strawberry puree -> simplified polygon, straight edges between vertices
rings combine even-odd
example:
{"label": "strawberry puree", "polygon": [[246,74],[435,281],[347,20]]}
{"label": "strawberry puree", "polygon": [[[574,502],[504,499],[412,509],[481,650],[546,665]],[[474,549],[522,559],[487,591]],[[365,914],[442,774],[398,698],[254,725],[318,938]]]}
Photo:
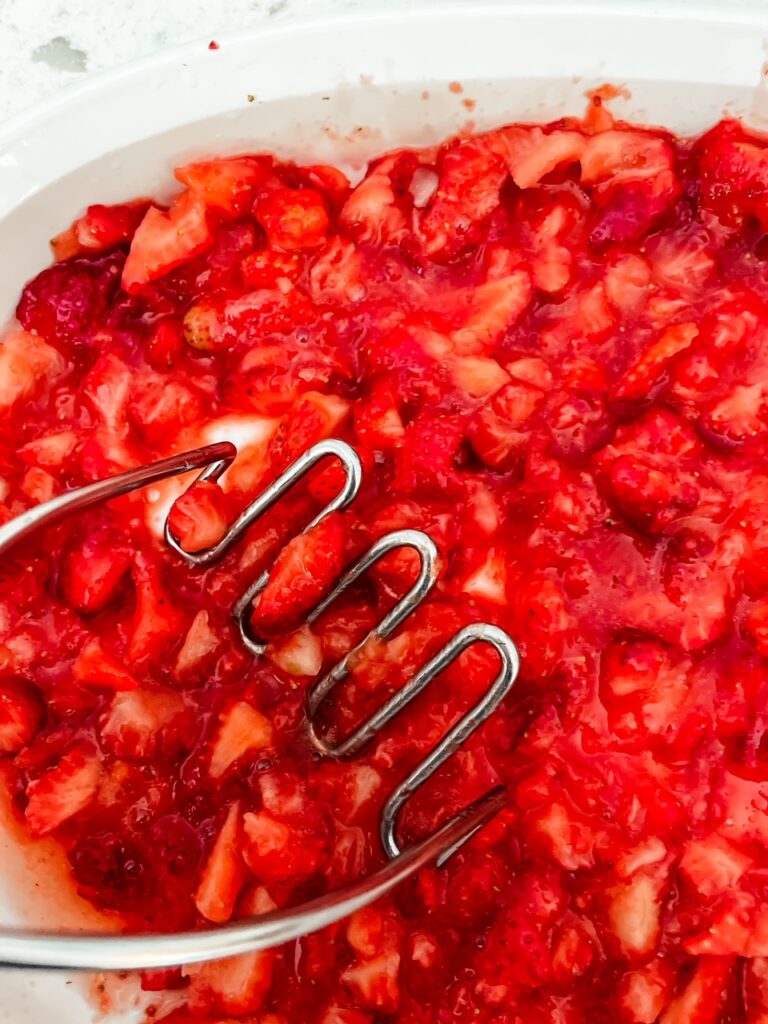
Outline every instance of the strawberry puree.
{"label": "strawberry puree", "polygon": [[[389,642],[367,645],[325,722],[341,738],[468,621],[495,621],[518,642],[523,670],[509,699],[405,812],[401,839],[412,841],[499,782],[508,786],[508,808],[442,869],[427,869],[388,900],[291,947],[142,978],[158,1021],[217,1024],[464,1024],[709,1024],[768,1020],[768,469],[768,143],[727,120],[696,141],[613,121],[604,109],[587,122],[518,126],[380,158],[354,189],[335,168],[286,166],[260,154],[178,168],[180,191],[166,210],[145,199],[115,207],[93,206],[53,243],[57,261],[26,286],[0,353],[2,515],[7,518],[70,487],[213,440],[234,439],[241,455],[219,484],[170,481],[60,524],[5,557],[0,585],[0,751],[14,814],[30,836],[55,843],[67,858],[76,892],[123,927],[156,930],[225,922],[323,893],[380,865],[377,815],[390,790],[483,691],[497,668],[492,654],[473,648],[353,762],[334,763],[315,756],[305,733],[304,696],[313,679],[359,641],[415,577],[410,554],[391,556],[309,629],[303,618],[349,561],[387,531],[410,526],[428,531],[441,549],[440,580],[430,599]],[[339,489],[339,467],[325,463],[215,567],[190,571],[161,542],[165,513],[188,551],[210,547],[249,500],[311,444],[334,435],[355,445],[366,471],[356,504],[298,539],[296,533]],[[259,662],[239,646],[228,611],[249,582],[274,565],[272,580],[252,611],[254,626],[270,643]]]}

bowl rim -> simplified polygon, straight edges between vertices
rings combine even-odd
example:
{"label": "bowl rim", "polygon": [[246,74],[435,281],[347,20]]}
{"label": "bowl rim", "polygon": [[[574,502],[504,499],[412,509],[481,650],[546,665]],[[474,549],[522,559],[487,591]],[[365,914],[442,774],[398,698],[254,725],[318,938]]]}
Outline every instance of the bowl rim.
{"label": "bowl rim", "polygon": [[254,26],[245,30],[216,33],[217,49],[210,50],[210,36],[200,37],[87,74],[84,79],[66,84],[59,90],[0,122],[0,175],[4,148],[22,139],[29,130],[56,115],[65,113],[96,95],[141,73],[157,72],[201,57],[201,51],[209,51],[214,57],[225,56],[228,47],[292,36],[342,32],[346,28],[386,26],[411,22],[502,17],[511,20],[526,17],[554,19],[565,17],[595,17],[612,22],[641,20],[650,23],[684,21],[697,25],[750,26],[768,33],[768,9],[738,4],[724,8],[713,0],[650,5],[646,0],[527,0],[461,0],[455,3],[388,10],[366,9],[302,17],[279,23]]}

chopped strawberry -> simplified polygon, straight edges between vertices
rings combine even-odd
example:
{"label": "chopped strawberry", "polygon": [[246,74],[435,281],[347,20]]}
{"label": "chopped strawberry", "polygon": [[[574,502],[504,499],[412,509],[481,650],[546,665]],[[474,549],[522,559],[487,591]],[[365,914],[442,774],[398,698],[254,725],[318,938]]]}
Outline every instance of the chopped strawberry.
{"label": "chopped strawberry", "polygon": [[280,286],[281,282],[290,282],[295,281],[301,270],[301,255],[297,252],[286,252],[264,249],[252,253],[245,257],[241,264],[241,271],[245,284],[251,289],[272,289]]}
{"label": "chopped strawberry", "polygon": [[394,1013],[398,1007],[400,995],[398,980],[401,958],[399,952],[389,951],[369,959],[364,959],[349,967],[342,974],[342,979],[356,997],[367,1007],[381,1012]]}
{"label": "chopped strawberry", "polygon": [[175,169],[175,177],[202,201],[205,205],[230,216],[237,216],[247,212],[252,202],[256,189],[265,182],[269,174],[271,161],[267,158],[245,156],[198,162],[184,165]]}
{"label": "chopped strawberry", "polygon": [[734,966],[732,958],[704,957],[699,962],[692,977],[680,994],[676,996],[659,1017],[659,1024],[715,1024],[720,1018],[720,1012],[725,1000],[727,984]]}
{"label": "chopped strawberry", "polygon": [[232,765],[248,754],[269,748],[273,741],[273,730],[269,720],[251,705],[244,701],[238,701],[226,708],[219,716],[219,724],[212,743],[209,772],[212,779],[220,779]]}
{"label": "chopped strawberry", "polygon": [[172,437],[183,429],[197,423],[201,417],[203,405],[202,396],[194,389],[178,381],[167,381],[155,375],[147,375],[139,382],[138,394],[134,394],[129,406],[129,415],[143,435],[150,443],[157,444],[165,448]]}
{"label": "chopped strawberry", "polygon": [[266,231],[269,242],[278,249],[288,251],[316,249],[325,243],[329,220],[324,201],[318,192],[308,189],[280,189],[268,193],[259,199],[256,208],[256,216]]}
{"label": "chopped strawberry", "polygon": [[666,329],[657,340],[650,345],[624,374],[614,392],[616,397],[623,400],[644,399],[651,397],[673,359],[681,352],[686,351],[691,345],[698,334],[698,327],[692,323],[683,323]]}
{"label": "chopped strawberry", "polygon": [[169,513],[168,524],[173,535],[184,550],[194,553],[213,547],[223,538],[229,528],[228,505],[220,486],[215,481],[196,481],[175,501]]}
{"label": "chopped strawberry", "polygon": [[174,677],[180,681],[188,681],[190,677],[200,673],[211,661],[214,654],[219,650],[222,638],[212,627],[209,620],[209,613],[205,610],[200,610],[196,615],[191,624],[177,656],[173,671]]}
{"label": "chopped strawberry", "polygon": [[139,685],[138,681],[114,658],[105,652],[100,642],[96,637],[85,643],[77,657],[73,666],[73,675],[78,682],[119,691],[135,690]]}
{"label": "chopped strawberry", "polygon": [[83,614],[93,614],[101,611],[114,601],[123,591],[130,564],[128,554],[107,535],[92,534],[69,552],[63,567],[61,578],[62,595],[71,608]]}
{"label": "chopped strawberry", "polygon": [[624,953],[629,957],[645,956],[655,949],[659,937],[661,908],[661,892],[665,881],[664,877],[642,872],[636,873],[629,881],[609,891],[610,902],[608,914],[611,931],[615,934]]}
{"label": "chopped strawberry", "polygon": [[212,235],[207,219],[206,206],[193,191],[185,191],[176,196],[167,212],[152,206],[146,213],[133,237],[129,253],[122,271],[122,286],[130,294],[139,293],[146,284],[163,276],[192,256],[204,251],[212,242]]}
{"label": "chopped strawberry", "polygon": [[204,1017],[214,1013],[219,1020],[222,1014],[240,1017],[256,1013],[262,1008],[271,988],[276,956],[272,949],[258,952],[247,953],[221,960],[187,966],[183,971],[190,981],[188,992],[188,1004],[195,1017]]}
{"label": "chopped strawberry", "polygon": [[296,828],[263,811],[246,813],[243,820],[244,834],[243,857],[248,867],[258,879],[267,884],[289,882],[293,885],[314,875],[323,867],[327,854],[327,844],[325,835]]}
{"label": "chopped strawberry", "polygon": [[670,1001],[674,979],[674,970],[672,965],[659,958],[636,970],[626,973],[622,979],[618,989],[619,1019],[627,1024],[655,1024],[664,1008]]}
{"label": "chopped strawberry", "polygon": [[521,382],[514,381],[501,388],[475,415],[469,426],[468,437],[473,449],[486,465],[494,469],[504,469],[509,467],[516,457],[521,455],[530,436],[529,422],[546,397],[542,391]]}
{"label": "chopped strawberry", "polygon": [[32,835],[36,837],[47,835],[89,806],[98,792],[102,776],[101,764],[93,751],[86,747],[75,747],[64,755],[58,763],[29,784],[26,791],[28,800],[25,812],[27,825]]}
{"label": "chopped strawberry", "polygon": [[23,680],[9,679],[0,682],[0,755],[16,754],[32,741],[45,721],[46,709],[41,695],[33,685]]}
{"label": "chopped strawberry", "polygon": [[349,232],[356,242],[385,242],[396,243],[404,234],[406,223],[406,215],[398,202],[390,175],[395,162],[395,158],[379,162],[353,190],[342,207],[339,217],[340,225]]}
{"label": "chopped strawberry", "polygon": [[349,412],[349,403],[336,395],[327,395],[312,391],[304,393],[291,408],[270,443],[270,453],[274,468],[278,471],[284,470],[301,454],[312,445],[333,435],[345,420]]}
{"label": "chopped strawberry", "polygon": [[[106,748],[117,757],[142,760],[162,751],[174,749],[179,746],[177,730],[185,725],[186,705],[182,696],[172,691],[156,689],[150,690],[138,689],[116,694],[104,715],[101,723],[100,734]],[[184,735],[190,731],[185,726]]]}
{"label": "chopped strawberry", "polygon": [[680,869],[683,874],[697,889],[704,897],[711,897],[730,890],[736,885],[743,874],[753,863],[752,859],[716,833],[703,840],[689,842],[686,846],[680,864]]}
{"label": "chopped strawberry", "polygon": [[480,226],[493,211],[500,200],[500,191],[509,173],[502,159],[485,140],[463,140],[445,148],[437,171],[439,180],[437,190],[416,218],[416,233],[429,259],[445,262],[455,259],[477,240]]}
{"label": "chopped strawberry", "polygon": [[0,409],[8,410],[18,401],[29,397],[49,380],[53,380],[64,368],[63,361],[57,352],[42,339],[26,332],[20,330],[7,333],[0,341]]}
{"label": "chopped strawberry", "polygon": [[700,139],[697,146],[703,206],[711,210],[727,224],[739,224],[746,217],[755,217],[764,229],[768,222],[768,152],[764,137],[749,133],[736,120],[723,120]]}
{"label": "chopped strawberry", "polygon": [[245,881],[246,871],[239,852],[242,814],[240,803],[236,801],[230,807],[223,825],[216,838],[202,871],[199,884],[194,896],[196,908],[206,920],[219,924],[227,923],[232,916],[241,889]]}
{"label": "chopped strawberry", "polygon": [[181,611],[176,608],[163,583],[159,566],[144,555],[136,555],[132,572],[136,595],[136,603],[129,634],[128,655],[130,660],[135,663],[152,656],[158,656],[162,650],[171,646],[183,627],[184,617]]}
{"label": "chopped strawberry", "polygon": [[57,260],[62,260],[85,252],[106,250],[130,240],[150,205],[145,199],[123,204],[107,205],[96,204],[88,207],[85,214],[73,223],[70,229],[54,238],[51,243]]}
{"label": "chopped strawberry", "polygon": [[302,676],[313,677],[318,675],[322,667],[323,659],[323,647],[319,638],[308,625],[304,625],[290,634],[275,641],[267,648],[266,655],[273,664],[291,676]]}
{"label": "chopped strawberry", "polygon": [[528,128],[516,126],[503,130],[500,134],[505,159],[515,184],[522,189],[529,189],[561,165],[573,164],[579,161],[586,145],[586,141],[582,133],[556,130],[544,132],[539,126]]}
{"label": "chopped strawberry", "polygon": [[256,629],[274,629],[277,624],[294,623],[314,606],[338,578],[344,563],[345,533],[344,519],[337,513],[333,513],[310,530],[293,538],[279,554],[264,590],[256,600],[252,621]]}

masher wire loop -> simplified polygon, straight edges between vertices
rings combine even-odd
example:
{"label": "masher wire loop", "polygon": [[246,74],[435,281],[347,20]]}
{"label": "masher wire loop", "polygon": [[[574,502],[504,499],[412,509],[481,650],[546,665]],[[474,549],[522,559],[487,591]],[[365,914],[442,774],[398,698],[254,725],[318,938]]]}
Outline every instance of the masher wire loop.
{"label": "masher wire loop", "polygon": [[[345,591],[384,556],[400,548],[415,551],[420,567],[410,588],[356,646],[343,657],[310,689],[307,704],[308,732],[315,749],[326,756],[341,758],[356,754],[392,720],[472,643],[489,643],[500,655],[500,671],[482,698],[451,727],[448,732],[393,791],[383,807],[380,828],[381,843],[390,861],[365,879],[295,908],[204,931],[146,936],[78,935],[0,930],[0,965],[76,969],[151,969],[207,960],[279,944],[331,924],[384,894],[429,861],[443,863],[505,804],[505,791],[499,786],[452,818],[426,838],[402,851],[397,838],[398,819],[405,803],[495,710],[513,685],[519,670],[519,656],[511,638],[496,626],[480,623],[464,627],[397,692],[346,738],[333,743],[320,735],[314,721],[323,703],[350,672],[356,658],[370,641],[387,640],[424,600],[437,580],[438,551],[432,539],[420,530],[404,529],[381,536],[342,576],[333,589],[306,616],[310,625]],[[169,477],[201,469],[195,481],[218,480],[234,461],[238,449],[229,442],[221,442],[167,458],[70,491],[26,512],[0,527],[0,555],[28,536],[73,513]],[[223,557],[255,521],[322,460],[331,456],[341,462],[345,479],[338,493],[300,532],[305,533],[335,511],[345,508],[357,497],[363,472],[356,451],[343,441],[329,439],[312,446],[242,511],[217,544],[200,552],[187,552],[173,534],[166,515],[164,541],[191,567],[207,567]],[[257,656],[263,653],[267,644],[252,633],[249,609],[270,578],[267,570],[236,601],[232,611],[244,645]]]}

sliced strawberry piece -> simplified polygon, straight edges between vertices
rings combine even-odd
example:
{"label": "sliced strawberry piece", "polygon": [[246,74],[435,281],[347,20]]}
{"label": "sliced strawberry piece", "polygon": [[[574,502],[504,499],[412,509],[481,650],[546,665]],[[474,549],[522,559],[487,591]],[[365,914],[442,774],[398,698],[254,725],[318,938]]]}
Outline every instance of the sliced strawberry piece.
{"label": "sliced strawberry piece", "polygon": [[74,430],[65,430],[45,435],[21,447],[18,452],[19,456],[26,462],[44,468],[56,468],[62,466],[77,444],[78,436]]}
{"label": "sliced strawberry piece", "polygon": [[734,959],[726,957],[703,957],[699,962],[692,977],[680,994],[675,997],[659,1018],[659,1024],[715,1024],[720,1018],[720,1012],[725,1000],[727,985],[734,966]]}
{"label": "sliced strawberry piece", "polygon": [[251,753],[269,748],[273,741],[273,729],[269,720],[251,705],[244,701],[238,701],[226,708],[219,716],[219,724],[211,746],[209,774],[214,779],[218,779],[225,775],[229,768],[244,756]]}
{"label": "sliced strawberry piece", "polygon": [[663,873],[652,874],[639,871],[627,883],[610,890],[609,920],[610,928],[618,939],[624,953],[630,957],[646,956],[654,950],[659,939],[661,910],[661,895],[665,882]]}
{"label": "sliced strawberry piece", "polygon": [[45,704],[39,692],[33,684],[20,680],[11,679],[0,681],[0,755],[16,754],[32,741],[44,723],[46,714]]}
{"label": "sliced strawberry piece", "polygon": [[343,423],[349,413],[350,407],[347,401],[335,395],[328,395],[310,391],[302,395],[292,407],[270,443],[270,454],[275,471],[281,471],[288,467],[297,457],[314,444],[333,435]]}
{"label": "sliced strawberry piece", "polygon": [[521,189],[528,189],[537,184],[545,177],[562,165],[574,164],[579,161],[588,141],[581,133],[573,131],[545,131],[538,126],[529,128],[515,126],[501,131],[498,135],[503,145],[503,155],[515,184]]}
{"label": "sliced strawberry piece", "polygon": [[396,158],[388,158],[378,163],[354,189],[345,202],[339,214],[339,224],[358,242],[387,242],[396,243],[404,234],[406,227],[406,215],[397,200],[390,175]]}
{"label": "sliced strawberry piece", "polygon": [[660,958],[636,970],[626,973],[620,983],[618,991],[619,1019],[627,1024],[655,1024],[661,1012],[670,1001],[674,983],[674,967]]}
{"label": "sliced strawberry piece", "polygon": [[475,413],[468,430],[468,438],[475,452],[484,463],[494,469],[506,469],[522,454],[530,437],[530,420],[545,399],[544,391],[520,382],[514,381],[505,386],[491,398],[489,402]]}
{"label": "sliced strawberry piece", "polygon": [[455,462],[465,433],[465,422],[458,416],[433,417],[424,416],[408,425],[403,443],[396,451],[394,488],[407,494],[412,493],[425,497],[456,493],[460,486],[458,470]]}
{"label": "sliced strawberry piece", "polygon": [[51,242],[57,261],[89,251],[103,251],[130,240],[150,205],[149,200],[137,200],[129,203],[112,205],[95,204],[88,207],[86,213],[72,224],[71,228],[54,238]]}
{"label": "sliced strawberry piece", "polygon": [[324,866],[328,852],[326,835],[317,831],[295,827],[277,819],[265,811],[245,813],[243,821],[244,833],[243,857],[246,863],[256,877],[267,884],[288,882],[293,885],[314,876]]}
{"label": "sliced strawberry piece", "polygon": [[213,547],[224,537],[229,526],[228,505],[220,486],[215,481],[196,481],[175,501],[169,513],[168,524],[174,536],[184,550],[194,553]]}
{"label": "sliced strawberry piece", "polygon": [[185,261],[209,247],[213,241],[213,235],[208,224],[205,205],[195,193],[188,190],[175,197],[168,212],[150,206],[133,237],[130,250],[123,269],[121,283],[126,292],[133,294],[140,292],[146,284],[163,276]]}
{"label": "sliced strawberry piece", "polygon": [[266,181],[270,173],[271,161],[268,157],[243,156],[187,164],[175,169],[174,176],[206,205],[231,217],[246,213],[251,206],[256,189]]}
{"label": "sliced strawberry piece", "polygon": [[474,289],[469,314],[464,324],[452,333],[452,338],[463,355],[485,354],[498,343],[505,331],[512,328],[529,305],[532,295],[531,278],[525,270],[519,269],[500,279],[490,280]]}
{"label": "sliced strawberry piece", "polygon": [[304,625],[287,636],[283,637],[269,645],[265,654],[273,664],[291,676],[302,676],[313,677],[318,675],[322,667],[323,659],[323,647],[319,638],[308,625]]}
{"label": "sliced strawberry piece", "polygon": [[247,953],[221,960],[188,966],[183,971],[190,981],[187,997],[189,1007],[195,1017],[209,1017],[212,1013],[217,1020],[223,1014],[240,1017],[256,1013],[261,1009],[269,994],[277,955],[273,949],[257,952]]}
{"label": "sliced strawberry piece", "polygon": [[89,806],[96,795],[102,779],[101,764],[93,751],[85,747],[76,747],[63,756],[57,764],[27,786],[28,803],[24,814],[31,834],[36,837],[47,835]]}
{"label": "sliced strawberry piece", "polygon": [[62,595],[71,608],[83,614],[96,614],[117,599],[124,590],[130,563],[128,554],[115,543],[114,539],[106,535],[93,534],[67,554],[61,576]]}
{"label": "sliced strawberry piece", "polygon": [[735,887],[744,873],[752,866],[753,860],[721,836],[714,833],[705,839],[689,842],[686,846],[680,864],[680,870],[704,897],[711,897],[730,890]]}
{"label": "sliced strawberry piece", "polygon": [[7,411],[17,402],[31,396],[48,381],[53,379],[64,370],[64,361],[55,349],[50,346],[41,338],[18,329],[6,334],[0,341],[0,408]]}
{"label": "sliced strawberry piece", "polygon": [[191,676],[198,674],[211,663],[213,655],[219,650],[222,638],[210,625],[208,611],[202,610],[197,613],[190,626],[186,636],[177,656],[173,672],[175,679],[184,682],[188,682]]}
{"label": "sliced strawberry piece", "polygon": [[714,212],[727,225],[738,225],[747,217],[755,217],[764,229],[768,223],[768,149],[762,136],[746,132],[739,121],[726,118],[699,139],[696,148],[699,159],[699,166],[702,206]]}
{"label": "sliced strawberry piece", "polygon": [[405,429],[395,389],[383,382],[373,389],[367,399],[356,402],[353,409],[355,433],[359,441],[371,450],[392,451],[403,436]]}
{"label": "sliced strawberry piece", "polygon": [[346,969],[341,976],[342,980],[349,988],[357,999],[372,1009],[387,1013],[394,1013],[399,1005],[400,993],[398,981],[400,969],[400,954],[395,951],[388,951],[373,958],[359,961]]}
{"label": "sliced strawberry piece", "polygon": [[682,323],[666,329],[641,355],[625,373],[619,382],[614,392],[617,398],[625,400],[647,399],[656,394],[654,390],[662,381],[671,363],[680,353],[690,348],[698,333],[698,327],[692,323]]}
{"label": "sliced strawberry piece", "polygon": [[203,399],[198,391],[178,381],[169,380],[158,375],[148,373],[140,378],[128,410],[132,421],[147,440],[164,448],[186,427],[196,424],[202,416]]}
{"label": "sliced strawberry piece", "polygon": [[187,706],[182,696],[169,689],[157,689],[149,690],[140,689],[116,694],[102,720],[100,734],[104,746],[114,755],[121,758],[142,760],[156,754],[186,746],[186,738],[190,730],[185,722]]}
{"label": "sliced strawberry piece", "polygon": [[194,896],[195,904],[199,912],[206,920],[222,925],[231,919],[241,889],[245,881],[246,871],[240,853],[242,808],[237,800],[230,807],[223,825],[216,838],[203,868],[198,886]]}
{"label": "sliced strawberry piece", "polygon": [[78,682],[119,691],[135,690],[140,685],[135,677],[130,673],[114,658],[105,652],[98,638],[93,638],[86,642],[77,657],[73,666],[73,675]]}
{"label": "sliced strawberry piece", "polygon": [[374,1015],[355,1009],[347,1008],[333,1004],[326,1009],[320,1020],[319,1024],[374,1024]]}
{"label": "sliced strawberry piece", "polygon": [[502,159],[484,139],[459,141],[443,149],[437,170],[439,178],[437,189],[422,211],[418,211],[416,217],[416,233],[429,259],[442,262],[453,260],[478,242],[483,221],[491,214],[500,201],[500,191],[509,173]]}
{"label": "sliced strawberry piece", "polygon": [[313,260],[309,273],[310,290],[313,299],[317,302],[360,302],[366,295],[366,288],[361,282],[361,259],[356,246],[351,241],[335,236]]}
{"label": "sliced strawberry piece", "polygon": [[344,521],[340,514],[334,512],[310,530],[291,539],[278,556],[265,589],[256,600],[252,622],[256,629],[273,629],[279,624],[294,623],[306,614],[332,586],[339,576],[344,564],[346,533]]}
{"label": "sliced strawberry piece", "polygon": [[53,498],[56,491],[56,479],[40,467],[30,467],[23,476],[20,487],[24,494],[36,504],[41,504],[49,501]]}
{"label": "sliced strawberry piece", "polygon": [[170,647],[183,628],[184,616],[174,605],[163,583],[159,566],[151,561],[147,556],[136,554],[132,571],[136,594],[136,603],[129,634],[128,655],[132,663],[156,656]]}
{"label": "sliced strawberry piece", "polygon": [[251,289],[273,289],[280,286],[282,282],[294,282],[298,277],[301,270],[302,260],[300,253],[296,252],[287,253],[270,249],[263,249],[250,254],[244,258],[241,264],[241,271],[245,284]]}
{"label": "sliced strawberry piece", "polygon": [[329,224],[329,218],[322,196],[313,189],[290,189],[282,188],[268,193],[259,199],[256,206],[256,216],[266,232],[270,244],[279,250],[289,251],[317,249],[325,243]]}

